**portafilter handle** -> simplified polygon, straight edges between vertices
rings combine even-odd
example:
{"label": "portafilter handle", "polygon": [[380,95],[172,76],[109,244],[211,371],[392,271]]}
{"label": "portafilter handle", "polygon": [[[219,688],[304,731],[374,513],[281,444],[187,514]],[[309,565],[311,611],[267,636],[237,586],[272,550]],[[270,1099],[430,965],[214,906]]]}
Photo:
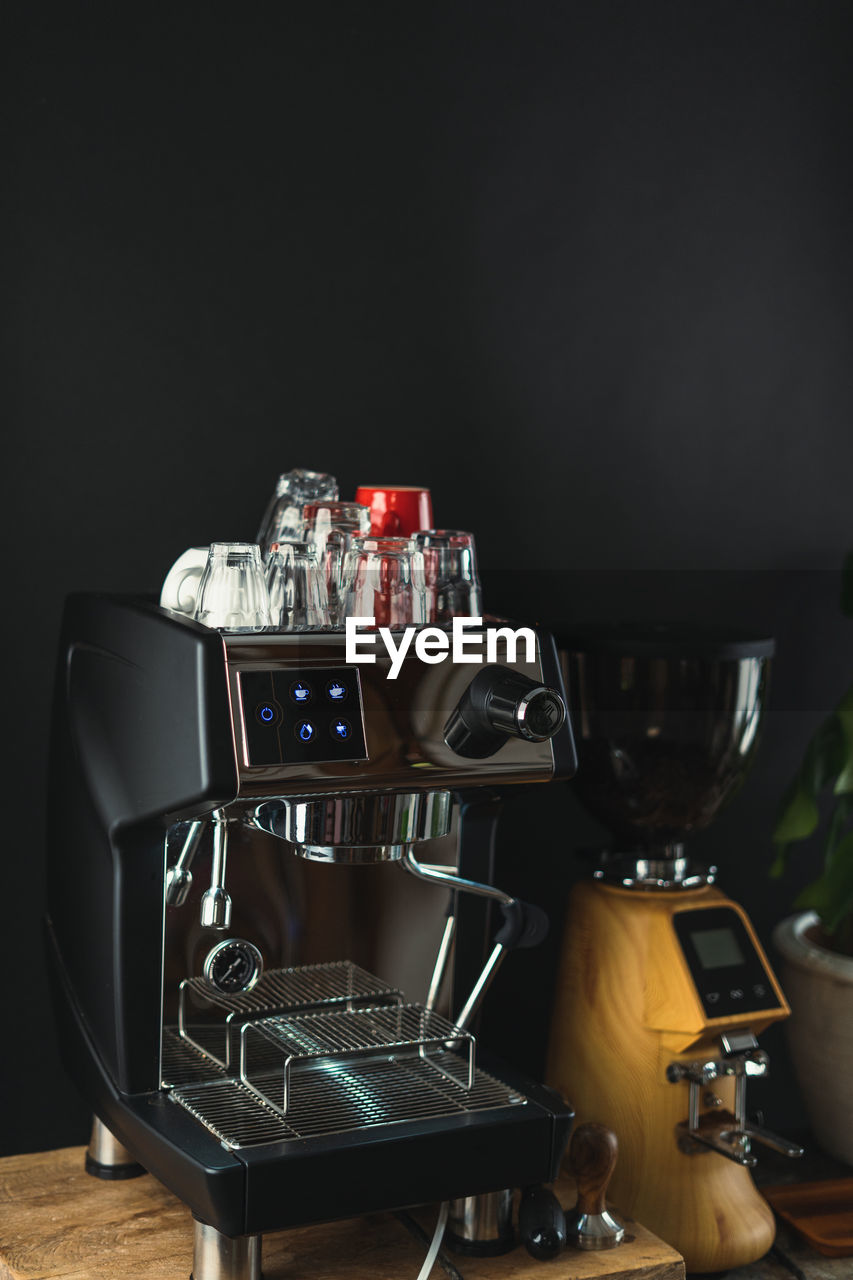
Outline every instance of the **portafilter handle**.
{"label": "portafilter handle", "polygon": [[575,1128],[569,1151],[569,1166],[577,1185],[577,1202],[574,1210],[566,1214],[567,1239],[569,1244],[584,1250],[599,1250],[613,1248],[624,1240],[624,1228],[606,1209],[606,1192],[615,1167],[618,1155],[618,1143],[615,1133],[605,1126],[597,1123],[585,1123]]}
{"label": "portafilter handle", "polygon": [[519,1235],[528,1253],[537,1260],[549,1260],[555,1257],[566,1247],[566,1226],[565,1215],[555,1194],[545,1186],[530,1186],[523,1191],[519,1209]]}

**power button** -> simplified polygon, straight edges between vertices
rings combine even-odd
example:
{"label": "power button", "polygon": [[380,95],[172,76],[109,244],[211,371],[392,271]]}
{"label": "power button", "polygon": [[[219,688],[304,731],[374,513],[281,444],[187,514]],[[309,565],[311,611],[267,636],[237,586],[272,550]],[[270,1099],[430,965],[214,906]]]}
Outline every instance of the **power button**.
{"label": "power button", "polygon": [[282,714],[280,705],[275,700],[269,700],[258,703],[255,709],[255,717],[259,723],[265,727],[274,727],[280,723]]}

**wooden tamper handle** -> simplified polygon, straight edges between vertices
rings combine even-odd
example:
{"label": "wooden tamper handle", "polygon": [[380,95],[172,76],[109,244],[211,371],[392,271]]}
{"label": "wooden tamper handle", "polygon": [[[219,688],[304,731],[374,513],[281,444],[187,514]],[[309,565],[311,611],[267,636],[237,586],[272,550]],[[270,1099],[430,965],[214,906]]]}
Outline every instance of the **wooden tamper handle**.
{"label": "wooden tamper handle", "polygon": [[597,1123],[585,1123],[575,1128],[569,1151],[569,1166],[577,1185],[578,1197],[574,1213],[567,1215],[567,1234],[569,1243],[583,1249],[607,1249],[617,1245],[624,1239],[624,1229],[606,1209],[606,1191],[614,1170],[618,1154],[618,1143],[615,1133],[605,1126]]}
{"label": "wooden tamper handle", "polygon": [[586,1123],[575,1129],[571,1142],[569,1157],[569,1165],[576,1182],[578,1194],[577,1209],[580,1214],[602,1214],[605,1209],[606,1191],[615,1168],[618,1155],[618,1143],[615,1133],[605,1126],[597,1123]]}

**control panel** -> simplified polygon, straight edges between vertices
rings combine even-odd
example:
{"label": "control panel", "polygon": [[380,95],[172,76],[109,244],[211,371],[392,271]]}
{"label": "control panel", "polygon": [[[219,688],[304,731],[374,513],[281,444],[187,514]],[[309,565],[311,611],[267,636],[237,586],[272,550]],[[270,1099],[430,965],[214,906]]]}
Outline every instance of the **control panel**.
{"label": "control panel", "polygon": [[249,766],[362,760],[367,758],[359,674],[356,667],[320,668],[238,672]]}
{"label": "control panel", "polygon": [[775,986],[738,913],[726,905],[707,908],[679,911],[672,916],[676,934],[707,1017],[713,1019],[779,1008]]}

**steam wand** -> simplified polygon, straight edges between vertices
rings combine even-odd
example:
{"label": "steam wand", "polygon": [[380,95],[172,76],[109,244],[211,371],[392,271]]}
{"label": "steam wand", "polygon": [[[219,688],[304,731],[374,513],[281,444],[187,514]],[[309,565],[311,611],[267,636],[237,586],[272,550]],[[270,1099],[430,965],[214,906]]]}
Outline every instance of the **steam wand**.
{"label": "steam wand", "polygon": [[190,868],[197,852],[205,826],[205,819],[197,819],[190,823],[181,851],[174,865],[167,870],[166,879],[166,904],[177,907],[184,905],[191,889],[193,878]]}
{"label": "steam wand", "polygon": [[[455,1025],[464,1030],[474,1018],[507,952],[513,949],[532,947],[544,940],[548,929],[548,917],[542,909],[514,898],[493,886],[460,877],[442,867],[418,862],[410,848],[403,853],[402,866],[417,878],[450,888],[453,894],[464,892],[496,901],[505,920],[495,936],[493,948],[458,1017],[453,1019]],[[440,992],[455,931],[454,897],[450,899],[447,921],[437,956],[427,998],[427,1008],[433,1008]]]}

